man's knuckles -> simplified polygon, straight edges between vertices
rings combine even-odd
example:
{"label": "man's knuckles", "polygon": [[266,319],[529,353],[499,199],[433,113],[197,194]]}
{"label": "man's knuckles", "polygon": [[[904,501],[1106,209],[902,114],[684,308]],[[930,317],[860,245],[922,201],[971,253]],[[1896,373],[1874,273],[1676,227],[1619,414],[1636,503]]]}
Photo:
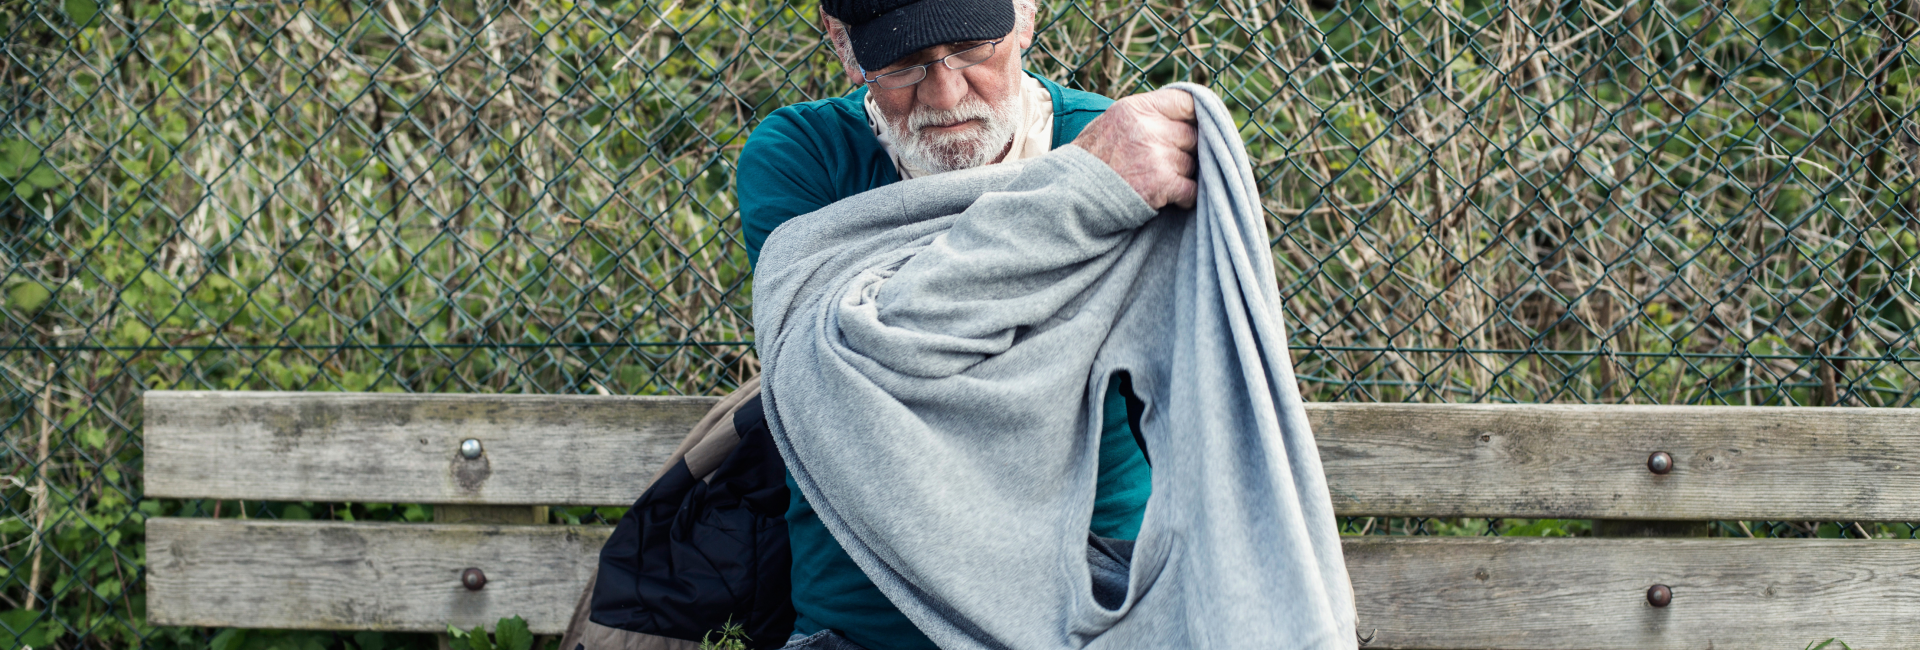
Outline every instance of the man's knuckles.
{"label": "man's knuckles", "polygon": [[1172,157],[1170,162],[1174,172],[1177,176],[1184,178],[1193,178],[1197,170],[1197,162],[1195,158],[1182,152]]}
{"label": "man's knuckles", "polygon": [[1185,91],[1170,89],[1162,89],[1139,96],[1163,118],[1178,122],[1188,122],[1195,119],[1195,106],[1192,94]]}

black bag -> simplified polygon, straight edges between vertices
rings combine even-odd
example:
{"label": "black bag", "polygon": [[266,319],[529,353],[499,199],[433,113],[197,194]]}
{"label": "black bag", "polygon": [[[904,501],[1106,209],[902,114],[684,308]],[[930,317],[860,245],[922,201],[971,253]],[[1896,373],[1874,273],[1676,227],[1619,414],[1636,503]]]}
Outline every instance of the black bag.
{"label": "black bag", "polygon": [[[603,549],[591,599],[590,622],[619,630],[696,641],[730,623],[744,627],[753,648],[776,648],[784,645],[796,618],[791,602],[791,555],[784,515],[789,504],[784,465],[766,425],[756,382],[751,397],[732,410],[732,433],[722,427],[698,440],[689,439],[678,459],[641,496],[621,520]],[[696,475],[715,458],[724,458],[704,476]]]}

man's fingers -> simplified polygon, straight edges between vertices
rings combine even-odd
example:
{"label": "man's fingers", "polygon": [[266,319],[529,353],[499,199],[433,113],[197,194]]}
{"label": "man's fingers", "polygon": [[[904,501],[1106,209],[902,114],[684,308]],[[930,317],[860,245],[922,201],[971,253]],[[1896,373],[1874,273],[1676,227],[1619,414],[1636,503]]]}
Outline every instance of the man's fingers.
{"label": "man's fingers", "polygon": [[1197,166],[1196,156],[1182,152],[1173,154],[1171,164],[1177,176],[1184,178],[1194,178],[1196,174]]}
{"label": "man's fingers", "polygon": [[1167,130],[1169,144],[1182,151],[1193,152],[1197,146],[1197,128],[1190,122],[1174,122]]}
{"label": "man's fingers", "polygon": [[1197,190],[1197,184],[1195,180],[1182,177],[1176,177],[1167,185],[1167,203],[1187,209],[1193,208],[1196,202]]}

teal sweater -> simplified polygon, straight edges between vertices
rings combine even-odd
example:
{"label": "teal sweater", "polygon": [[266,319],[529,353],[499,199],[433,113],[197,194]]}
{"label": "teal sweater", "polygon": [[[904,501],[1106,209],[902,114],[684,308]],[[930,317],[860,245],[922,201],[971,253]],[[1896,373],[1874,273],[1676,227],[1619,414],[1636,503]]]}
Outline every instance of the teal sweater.
{"label": "teal sweater", "polygon": [[[787,220],[860,193],[901,180],[893,164],[865,117],[864,87],[848,95],[787,106],[773,112],[755,129],[739,157],[736,184],[743,232],[751,261],[757,265],[759,251],[770,233]],[[786,516],[794,561],[792,595],[798,616],[795,633],[808,634],[831,628],[864,647],[880,650],[933,650],[937,647],[895,608],[835,541],[789,477],[791,504]],[[1130,539],[1136,537],[1150,492],[1150,470],[1128,424],[1125,400],[1115,387],[1105,397],[1099,473],[1091,531],[1104,537]],[[1068,144],[1113,101],[1095,94],[1071,90],[1035,76],[1053,97],[1054,114],[1053,148]]]}

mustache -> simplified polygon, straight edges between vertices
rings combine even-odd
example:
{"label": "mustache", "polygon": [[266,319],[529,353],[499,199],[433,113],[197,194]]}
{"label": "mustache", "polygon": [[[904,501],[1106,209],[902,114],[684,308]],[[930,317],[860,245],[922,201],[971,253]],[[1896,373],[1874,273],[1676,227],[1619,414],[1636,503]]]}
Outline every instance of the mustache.
{"label": "mustache", "polygon": [[923,105],[916,108],[908,117],[906,126],[910,132],[916,133],[929,126],[946,125],[977,119],[986,122],[992,122],[997,116],[985,101],[971,97],[951,109],[941,110],[929,108]]}

